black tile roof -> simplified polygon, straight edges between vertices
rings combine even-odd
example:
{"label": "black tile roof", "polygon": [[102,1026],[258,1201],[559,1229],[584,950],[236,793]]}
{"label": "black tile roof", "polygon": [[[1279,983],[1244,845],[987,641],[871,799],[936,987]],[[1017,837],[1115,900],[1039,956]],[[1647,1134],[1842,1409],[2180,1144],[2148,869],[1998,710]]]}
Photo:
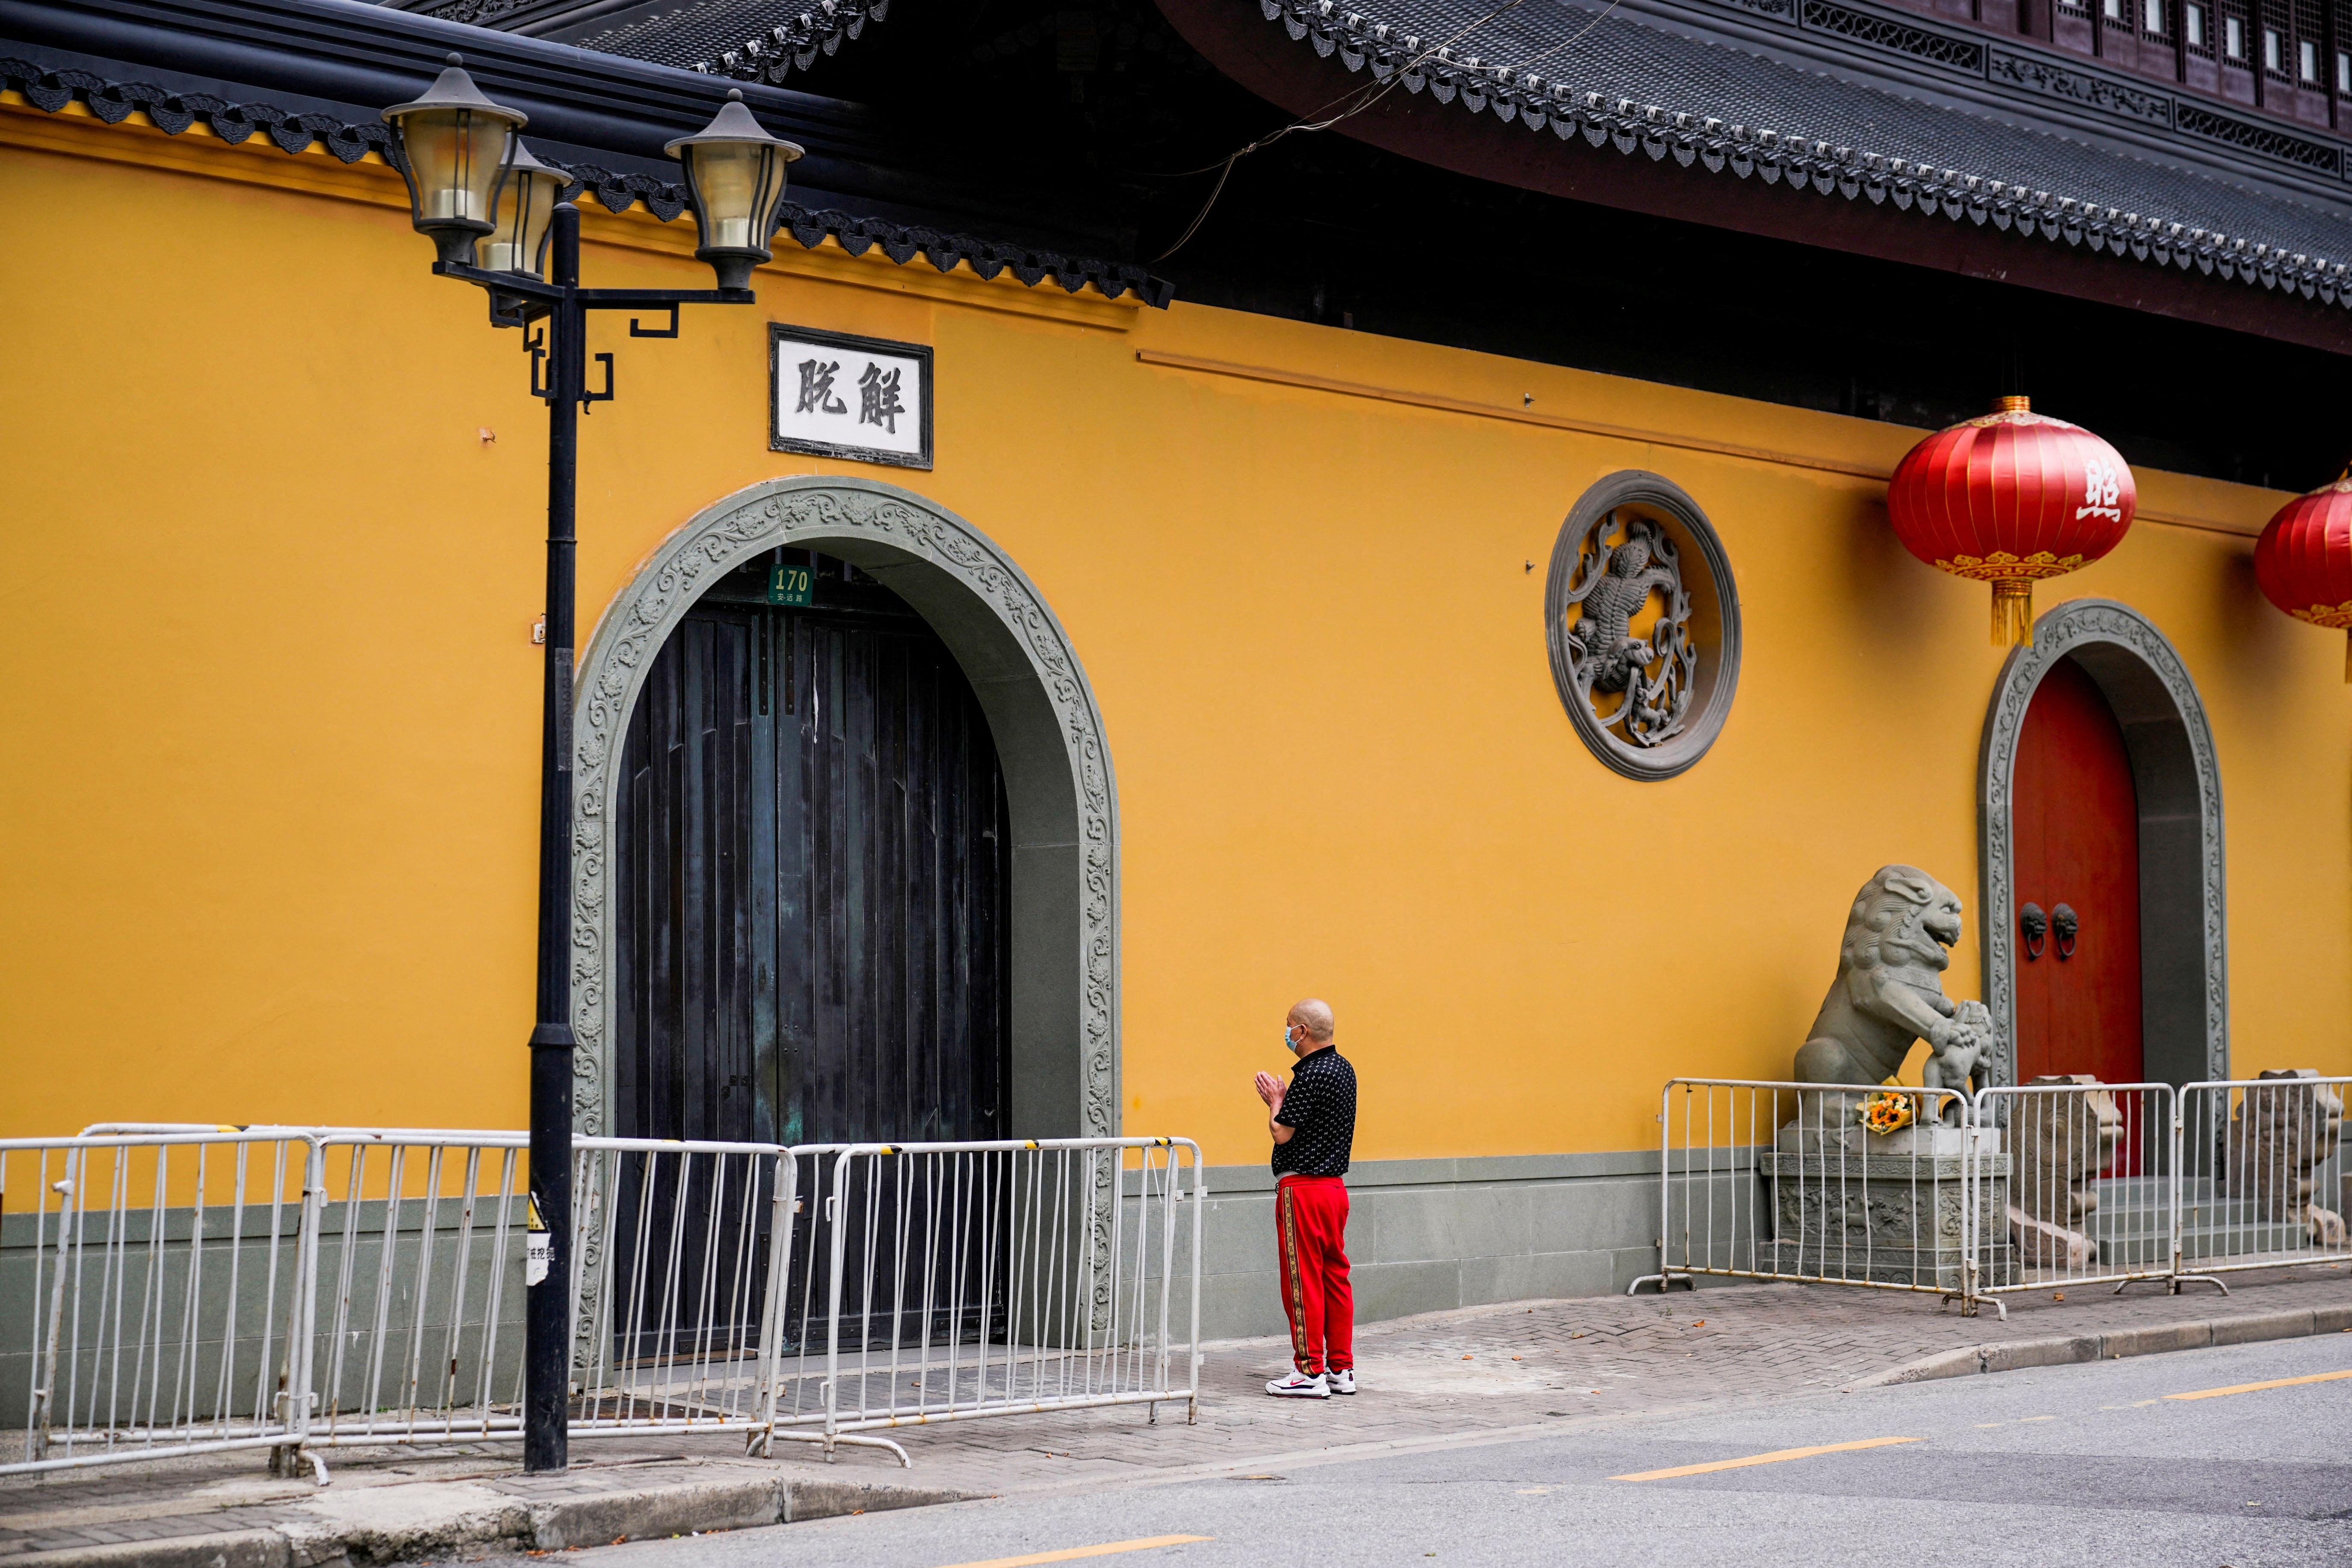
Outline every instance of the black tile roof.
{"label": "black tile roof", "polygon": [[[1723,37],[1712,42],[1636,16],[1546,0],[1257,0],[1264,16],[1316,53],[1471,114],[1488,113],[1559,144],[1561,158],[1591,157],[1595,149],[1661,161],[1882,207],[1891,222],[1933,217],[1995,226],[2149,265],[2168,266],[2351,307],[2352,197],[2298,196],[1964,106],[1848,78]],[[2248,134],[2286,143],[2296,175],[2350,176],[2340,144],[2246,123]],[[1932,42],[1989,52],[1987,37],[1915,27]],[[2213,113],[2166,98],[2168,129],[2176,114]]]}
{"label": "black tile roof", "polygon": [[[388,159],[394,155],[387,127],[378,119],[352,121],[323,112],[294,112],[263,101],[235,101],[210,93],[176,91],[145,81],[116,81],[82,69],[52,70],[23,58],[0,56],[0,89],[15,89],[45,112],[56,113],[78,99],[104,124],[119,124],[135,110],[169,134],[178,135],[200,120],[226,143],[237,144],[260,132],[290,156],[319,143],[345,163],[357,162],[372,151]],[[1131,291],[1145,304],[1164,309],[1173,296],[1173,285],[1139,266],[1087,258],[830,209],[814,211],[787,201],[780,229],[809,249],[831,237],[852,257],[877,248],[900,266],[922,258],[942,273],[966,261],[981,278],[992,279],[1007,271],[1034,288],[1049,277],[1072,294],[1090,284],[1109,300]],[[687,194],[680,184],[542,155],[543,161],[574,177],[566,199],[593,198],[616,215],[641,202],[661,222],[672,221],[687,208]]]}
{"label": "black tile roof", "polygon": [[834,56],[845,41],[859,38],[868,22],[882,22],[890,0],[656,0],[656,4],[623,12],[613,26],[568,28],[561,36],[583,47],[742,79],[782,83],[793,68],[806,70],[820,55]]}

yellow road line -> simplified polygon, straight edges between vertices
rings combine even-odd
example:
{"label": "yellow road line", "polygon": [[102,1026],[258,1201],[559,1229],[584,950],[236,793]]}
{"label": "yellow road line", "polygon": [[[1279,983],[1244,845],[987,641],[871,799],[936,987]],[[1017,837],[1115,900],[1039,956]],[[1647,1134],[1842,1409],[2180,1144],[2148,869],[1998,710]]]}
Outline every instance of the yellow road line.
{"label": "yellow road line", "polygon": [[2171,1400],[2197,1400],[2282,1387],[2347,1379],[2352,1379],[2352,1371],[2338,1371],[2170,1394],[2163,1397]]}
{"label": "yellow road line", "polygon": [[1613,1477],[1614,1480],[1639,1481],[1677,1478],[1805,1458],[1826,1454],[1866,1449],[1922,1441],[1916,1437],[1890,1436],[1844,1443],[1780,1450],[1738,1458],[1659,1469]]}
{"label": "yellow road line", "polygon": [[1033,1566],[1207,1541],[1215,1538],[1190,1535],[1167,1535],[949,1565],[949,1568],[1029,1568]]}

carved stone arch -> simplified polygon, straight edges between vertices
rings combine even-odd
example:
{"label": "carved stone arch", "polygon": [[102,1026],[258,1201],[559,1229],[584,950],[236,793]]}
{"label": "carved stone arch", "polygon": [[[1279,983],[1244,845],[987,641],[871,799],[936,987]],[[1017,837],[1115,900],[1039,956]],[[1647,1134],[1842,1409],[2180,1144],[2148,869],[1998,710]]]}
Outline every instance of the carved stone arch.
{"label": "carved stone arch", "polygon": [[991,540],[954,514],[908,489],[852,477],[806,476],[761,482],[711,505],[658,546],[601,616],[578,672],[574,707],[573,1023],[575,1033],[575,1126],[584,1134],[608,1131],[616,1008],[611,979],[616,921],[609,867],[626,726],[655,656],[703,591],[748,560],[781,546],[818,549],[871,573],[922,614],[958,659],[981,702],[998,750],[1012,823],[1012,1131],[1018,1136],[1108,1136],[1118,1132],[1118,858],[1116,787],[1100,712],[1070,640],[1033,584]]}
{"label": "carved stone arch", "polygon": [[2060,605],[2036,621],[2032,644],[2011,650],[1988,710],[1980,753],[1981,912],[1984,994],[1999,1035],[1993,1080],[2014,1083],[2016,901],[2013,851],[2013,781],[2019,741],[2028,707],[2044,674],[2062,658],[2072,657],[2099,687],[2120,724],[2132,767],[2139,818],[2143,1043],[2150,1078],[2177,1083],[2229,1077],[2223,815],[2219,763],[2201,700],[2178,652],[2158,628],[2137,610],[2116,601],[2084,598]]}

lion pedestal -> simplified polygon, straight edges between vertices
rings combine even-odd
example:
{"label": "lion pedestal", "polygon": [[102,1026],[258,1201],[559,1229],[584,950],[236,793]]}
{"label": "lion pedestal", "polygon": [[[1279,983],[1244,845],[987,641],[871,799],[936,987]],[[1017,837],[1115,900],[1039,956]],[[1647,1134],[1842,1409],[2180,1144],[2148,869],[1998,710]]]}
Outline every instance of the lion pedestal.
{"label": "lion pedestal", "polygon": [[[2016,1253],[2005,1232],[2011,1162],[2000,1152],[2000,1131],[1913,1125],[1882,1136],[1855,1124],[1791,1125],[1782,1128],[1760,1164],[1771,1189],[1774,1239],[1763,1249],[1771,1273],[1960,1292],[1967,1258],[1964,1205],[1974,1202],[1979,1287],[2010,1284],[2016,1279]],[[1975,1161],[1974,1182],[1964,1180],[1964,1166]]]}

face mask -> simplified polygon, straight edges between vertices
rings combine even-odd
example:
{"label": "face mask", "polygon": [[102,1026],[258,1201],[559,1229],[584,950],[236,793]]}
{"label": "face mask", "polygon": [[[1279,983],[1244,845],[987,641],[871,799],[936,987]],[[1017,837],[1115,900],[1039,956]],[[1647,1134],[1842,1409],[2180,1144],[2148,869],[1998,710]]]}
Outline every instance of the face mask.
{"label": "face mask", "polygon": [[1282,1038],[1283,1045],[1286,1051],[1295,1051],[1291,1028],[1286,1026],[1283,1032]]}

